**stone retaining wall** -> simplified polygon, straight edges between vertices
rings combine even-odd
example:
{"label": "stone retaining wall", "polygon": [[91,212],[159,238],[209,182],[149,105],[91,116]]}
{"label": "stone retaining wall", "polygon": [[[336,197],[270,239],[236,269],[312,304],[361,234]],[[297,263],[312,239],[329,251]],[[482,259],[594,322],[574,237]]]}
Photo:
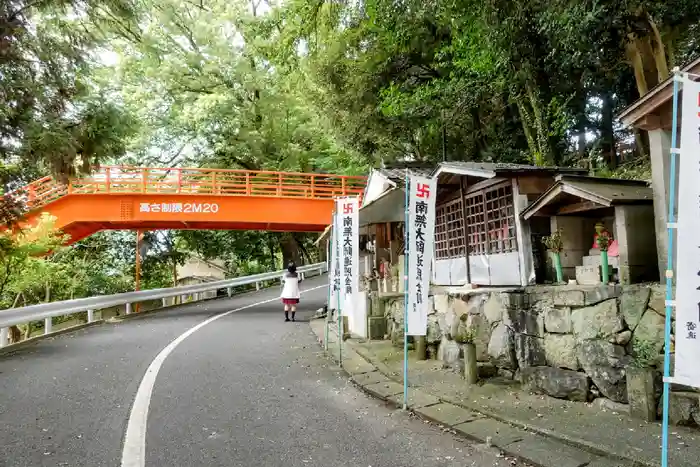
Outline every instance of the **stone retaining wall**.
{"label": "stone retaining wall", "polygon": [[[654,368],[656,372],[656,398],[660,398],[664,343],[665,288],[660,285],[641,285],[611,286],[537,286],[514,289],[477,289],[464,294],[438,294],[432,297],[431,310],[428,320],[427,344],[430,358],[441,359],[444,367],[459,371],[463,370],[462,343],[470,340],[475,342],[481,373],[488,367],[501,374],[517,379],[534,392],[577,401],[590,401],[597,397],[604,397],[619,403],[628,403],[626,367],[633,365]],[[398,347],[403,343],[403,299],[399,297],[385,298],[384,310],[388,335]],[[695,406],[687,410],[689,418],[700,418],[695,395]],[[682,400],[686,403],[688,388],[673,387],[684,391]]]}

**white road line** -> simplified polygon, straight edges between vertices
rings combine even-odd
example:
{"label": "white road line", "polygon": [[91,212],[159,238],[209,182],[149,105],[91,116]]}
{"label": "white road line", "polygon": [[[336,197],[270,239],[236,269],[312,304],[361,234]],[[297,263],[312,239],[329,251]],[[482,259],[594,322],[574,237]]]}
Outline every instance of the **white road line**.
{"label": "white road line", "polygon": [[[128,419],[123,448],[121,467],[144,467],[146,454],[146,436],[148,412],[154,386],[159,370],[166,359],[181,342],[201,328],[214,321],[238,311],[280,300],[278,297],[258,302],[218,314],[194,326],[175,339],[158,354],[149,366],[140,384]],[[301,291],[302,294],[311,291],[326,287],[328,284]]]}

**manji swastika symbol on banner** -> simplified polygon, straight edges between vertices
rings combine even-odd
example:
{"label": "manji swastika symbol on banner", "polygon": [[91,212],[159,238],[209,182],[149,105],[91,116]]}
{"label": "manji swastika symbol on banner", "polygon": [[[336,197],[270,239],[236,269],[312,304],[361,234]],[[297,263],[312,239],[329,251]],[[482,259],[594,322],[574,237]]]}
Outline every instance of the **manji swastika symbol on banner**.
{"label": "manji swastika symbol on banner", "polygon": [[353,205],[349,203],[347,203],[343,205],[343,210],[344,214],[352,214],[353,212]]}
{"label": "manji swastika symbol on banner", "polygon": [[416,190],[416,196],[419,198],[429,198],[430,196],[430,186],[426,184],[418,184]]}

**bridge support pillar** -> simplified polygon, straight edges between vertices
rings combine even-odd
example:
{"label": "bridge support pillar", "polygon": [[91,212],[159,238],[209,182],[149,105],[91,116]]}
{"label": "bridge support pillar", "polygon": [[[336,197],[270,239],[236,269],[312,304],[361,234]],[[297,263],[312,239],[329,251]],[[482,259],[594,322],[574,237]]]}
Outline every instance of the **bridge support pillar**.
{"label": "bridge support pillar", "polygon": [[88,323],[92,323],[94,320],[94,310],[87,310],[87,319]]}
{"label": "bridge support pillar", "polygon": [[9,328],[1,328],[0,331],[0,348],[4,347],[9,344]]}
{"label": "bridge support pillar", "polygon": [[47,317],[49,318],[45,318],[44,323],[44,334],[48,334],[52,332],[52,317]]}
{"label": "bridge support pillar", "polygon": [[132,313],[132,305],[131,303],[127,303],[126,306],[126,314],[128,315]]}

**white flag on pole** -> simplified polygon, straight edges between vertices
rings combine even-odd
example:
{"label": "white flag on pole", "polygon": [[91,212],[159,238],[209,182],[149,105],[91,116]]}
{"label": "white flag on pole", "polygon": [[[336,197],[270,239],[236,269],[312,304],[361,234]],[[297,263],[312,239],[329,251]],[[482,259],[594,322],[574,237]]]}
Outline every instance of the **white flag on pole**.
{"label": "white flag on pole", "polygon": [[697,361],[700,354],[700,270],[700,196],[700,126],[700,84],[687,78],[683,78],[682,114],[678,197],[677,250],[676,286],[675,363],[673,380],[678,383],[700,388],[700,366]]}
{"label": "white flag on pole", "polygon": [[338,214],[338,223],[340,260],[341,280],[340,289],[341,305],[342,315],[348,314],[352,305],[355,294],[359,292],[359,202],[358,198],[342,198],[337,200],[336,211]]}
{"label": "white flag on pole", "polygon": [[407,335],[418,336],[424,336],[427,332],[427,320],[429,303],[428,299],[434,246],[435,212],[436,180],[417,176],[410,176],[408,225],[406,227],[408,231],[408,296]]}

